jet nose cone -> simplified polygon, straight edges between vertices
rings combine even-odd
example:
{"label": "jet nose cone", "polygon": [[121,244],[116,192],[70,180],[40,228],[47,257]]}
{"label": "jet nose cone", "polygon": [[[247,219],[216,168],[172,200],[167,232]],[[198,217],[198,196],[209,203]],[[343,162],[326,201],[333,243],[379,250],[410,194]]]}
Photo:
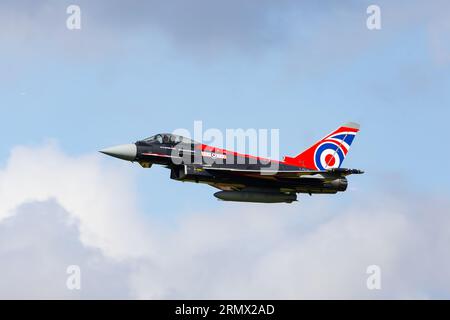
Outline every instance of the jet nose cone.
{"label": "jet nose cone", "polygon": [[120,145],[107,148],[99,151],[100,152],[110,156],[125,160],[132,161],[136,159],[137,152],[137,148],[135,144],[122,144],[124,145]]}

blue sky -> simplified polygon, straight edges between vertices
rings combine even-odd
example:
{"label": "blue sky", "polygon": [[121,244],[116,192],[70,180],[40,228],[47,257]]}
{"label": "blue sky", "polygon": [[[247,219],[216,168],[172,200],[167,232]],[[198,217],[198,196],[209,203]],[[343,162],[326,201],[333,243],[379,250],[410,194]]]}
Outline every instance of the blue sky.
{"label": "blue sky", "polygon": [[[215,190],[207,186],[181,183],[170,180],[168,170],[162,168],[142,169],[139,165],[122,162],[96,152],[102,148],[181,128],[193,129],[194,120],[202,120],[204,128],[280,129],[280,156],[296,154],[341,124],[350,121],[361,123],[361,129],[343,166],[366,170],[366,175],[349,177],[350,185],[348,192],[334,196],[302,197],[295,210],[303,211],[302,203],[309,205],[318,202],[327,207],[345,208],[361,200],[391,193],[419,195],[431,203],[435,197],[449,197],[445,162],[450,156],[446,141],[450,98],[450,26],[446,14],[450,6],[444,1],[376,1],[381,8],[382,30],[371,31],[366,28],[366,8],[373,1],[325,1],[320,3],[301,1],[229,1],[225,2],[200,0],[185,2],[177,0],[169,2],[148,1],[144,3],[119,1],[3,1],[0,5],[0,108],[1,120],[0,166],[5,166],[14,147],[22,145],[37,149],[49,140],[56,141],[63,153],[73,158],[91,154],[106,167],[111,166],[131,177],[139,210],[167,224],[198,211],[232,210],[260,210],[260,205],[238,206],[217,201],[212,195]],[[80,4],[82,12],[82,29],[71,31],[65,28],[66,6],[72,3]],[[306,218],[310,229],[331,214],[324,212],[315,218],[310,215],[298,217],[297,223]],[[288,206],[268,206],[269,212],[290,213]]]}

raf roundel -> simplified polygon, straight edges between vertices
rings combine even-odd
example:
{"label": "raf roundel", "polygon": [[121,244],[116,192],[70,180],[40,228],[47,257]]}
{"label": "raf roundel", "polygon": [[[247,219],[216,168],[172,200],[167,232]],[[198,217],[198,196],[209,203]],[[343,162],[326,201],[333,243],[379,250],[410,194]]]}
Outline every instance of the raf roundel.
{"label": "raf roundel", "polygon": [[356,134],[352,132],[340,132],[325,139],[317,146],[314,155],[314,161],[315,165],[319,170],[323,170],[340,167],[350,147],[350,145]]}
{"label": "raf roundel", "polygon": [[338,168],[344,159],[344,155],[342,149],[339,148],[339,145],[332,142],[324,142],[317,147],[314,158],[316,167],[320,170],[323,170],[331,168]]}

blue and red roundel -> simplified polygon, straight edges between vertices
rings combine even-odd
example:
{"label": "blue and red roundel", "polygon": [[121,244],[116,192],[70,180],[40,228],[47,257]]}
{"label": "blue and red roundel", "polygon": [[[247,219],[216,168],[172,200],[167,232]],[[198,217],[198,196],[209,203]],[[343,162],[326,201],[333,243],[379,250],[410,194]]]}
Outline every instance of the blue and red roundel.
{"label": "blue and red roundel", "polygon": [[355,132],[345,132],[332,135],[322,140],[317,146],[314,153],[314,164],[318,170],[323,170],[333,168],[339,168],[348,152],[351,144],[355,136]]}

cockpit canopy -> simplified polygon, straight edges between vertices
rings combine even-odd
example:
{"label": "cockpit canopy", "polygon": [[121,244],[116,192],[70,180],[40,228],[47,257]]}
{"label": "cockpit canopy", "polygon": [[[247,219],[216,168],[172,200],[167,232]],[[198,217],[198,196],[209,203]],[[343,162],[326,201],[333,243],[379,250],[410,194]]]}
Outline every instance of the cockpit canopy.
{"label": "cockpit canopy", "polygon": [[158,134],[142,140],[143,142],[148,143],[154,143],[175,144],[182,143],[187,144],[193,144],[197,143],[195,141],[182,136],[177,135],[173,134],[169,134],[165,133],[167,134]]}

